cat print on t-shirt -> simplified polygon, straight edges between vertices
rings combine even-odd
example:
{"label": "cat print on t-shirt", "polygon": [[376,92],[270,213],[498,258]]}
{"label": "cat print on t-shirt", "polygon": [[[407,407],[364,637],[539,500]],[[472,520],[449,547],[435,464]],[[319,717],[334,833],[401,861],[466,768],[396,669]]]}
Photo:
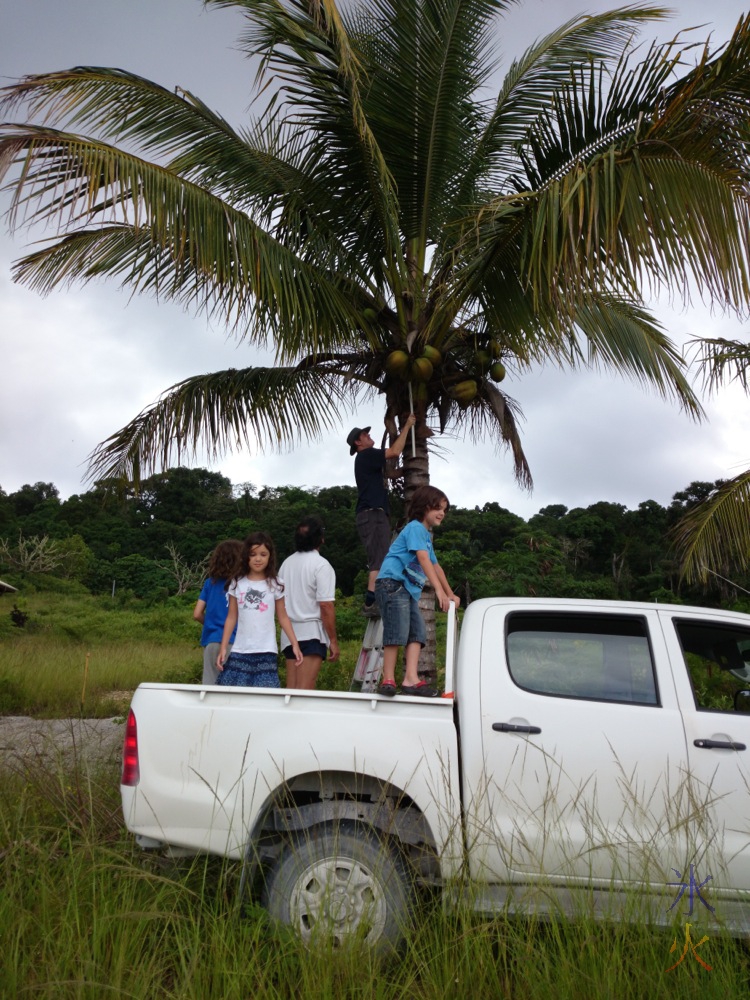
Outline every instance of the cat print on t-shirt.
{"label": "cat print on t-shirt", "polygon": [[238,607],[240,611],[245,610],[249,611],[256,610],[260,612],[264,612],[268,610],[269,606],[264,600],[266,593],[265,589],[261,590],[256,590],[249,588],[245,593],[240,595],[238,602]]}

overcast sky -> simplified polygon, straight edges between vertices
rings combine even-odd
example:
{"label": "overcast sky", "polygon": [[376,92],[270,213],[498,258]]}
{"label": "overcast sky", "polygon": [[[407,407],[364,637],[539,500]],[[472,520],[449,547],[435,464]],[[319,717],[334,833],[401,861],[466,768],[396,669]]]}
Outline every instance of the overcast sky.
{"label": "overcast sky", "polygon": [[[189,375],[258,363],[257,355],[227,339],[225,330],[183,312],[177,305],[130,297],[111,282],[54,293],[45,298],[10,281],[11,262],[23,255],[29,239],[22,231],[11,238],[3,224],[0,237],[0,485],[7,493],[39,480],[55,482],[63,497],[89,488],[84,481],[86,457],[99,441],[120,428],[168,387]],[[592,372],[567,373],[546,369],[503,383],[523,409],[522,435],[536,485],[530,496],[514,484],[511,462],[504,453],[449,437],[438,439],[439,451],[432,460],[432,479],[458,506],[474,506],[493,500],[526,518],[551,502],[576,507],[607,499],[632,508],[648,498],[664,503],[690,482],[733,475],[750,465],[750,406],[742,393],[732,389],[705,403],[710,420],[697,425],[672,405],[629,383]],[[243,21],[238,10],[204,10],[198,0],[0,0],[0,79],[7,84],[24,75],[86,64],[125,67],[169,87],[178,85],[195,93],[237,125],[244,120],[252,94],[253,68],[233,47]],[[273,486],[292,484],[309,488],[352,483],[352,466],[344,440],[353,424],[382,427],[382,409],[376,405],[344,418],[340,430],[321,442],[302,444],[289,454],[232,455],[213,466],[234,481]],[[526,0],[504,20],[499,45],[506,64],[536,38],[578,13],[602,11],[615,5],[598,0]],[[696,303],[686,308],[680,303],[656,310],[671,336],[679,343],[698,335],[747,339],[750,325]],[[698,38],[712,33],[715,44],[728,38],[746,4],[733,0],[707,5],[703,0],[682,0],[671,5],[676,15],[657,32],[664,38],[682,28],[706,24]],[[0,194],[0,211],[7,209],[7,196]],[[644,37],[657,37],[656,25]]]}

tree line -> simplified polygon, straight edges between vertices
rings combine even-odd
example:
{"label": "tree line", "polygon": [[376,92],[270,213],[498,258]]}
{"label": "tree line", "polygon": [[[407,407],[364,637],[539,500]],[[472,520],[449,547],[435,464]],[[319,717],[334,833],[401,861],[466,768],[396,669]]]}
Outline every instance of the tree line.
{"label": "tree line", "polygon": [[[54,483],[38,482],[8,493],[0,489],[0,569],[5,580],[15,585],[31,584],[38,573],[79,582],[93,593],[153,602],[198,589],[208,555],[220,540],[262,529],[272,534],[282,560],[291,551],[295,525],[302,516],[320,515],[327,529],[323,552],[335,567],[340,592],[346,597],[363,591],[366,578],[365,558],[355,528],[356,489],[351,485],[307,489],[291,486],[257,487],[250,483],[234,484],[218,472],[177,467],[144,479],[138,492],[118,480],[101,481],[88,491],[62,500]],[[675,495],[668,507],[647,499],[631,510],[622,504],[606,501],[571,509],[562,504],[547,505],[526,521],[493,501],[473,508],[452,508],[444,526],[436,531],[435,545],[446,573],[465,603],[484,596],[532,596],[677,601],[714,605],[735,602],[750,585],[750,578],[738,576],[732,583],[714,576],[706,586],[680,581],[678,561],[670,545],[670,533],[681,518],[722,484],[695,481]],[[403,519],[403,505],[394,496],[394,520]]]}

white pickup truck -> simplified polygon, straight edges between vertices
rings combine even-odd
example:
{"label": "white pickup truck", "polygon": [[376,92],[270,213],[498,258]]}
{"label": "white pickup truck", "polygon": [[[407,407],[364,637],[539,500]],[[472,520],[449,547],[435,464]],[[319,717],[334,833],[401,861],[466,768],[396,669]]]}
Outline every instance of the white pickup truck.
{"label": "white pickup truck", "polygon": [[207,852],[244,860],[243,884],[258,890],[272,914],[310,938],[322,925],[337,938],[356,933],[378,948],[398,942],[420,882],[463,897],[478,909],[578,913],[672,922],[678,886],[688,887],[702,915],[738,934],[750,932],[750,615],[692,607],[600,601],[501,598],[477,600],[464,613],[460,639],[451,613],[446,664],[446,696],[434,700],[355,693],[144,684],[135,692],[125,738],[122,787],[124,820],[142,847],[181,853]]}

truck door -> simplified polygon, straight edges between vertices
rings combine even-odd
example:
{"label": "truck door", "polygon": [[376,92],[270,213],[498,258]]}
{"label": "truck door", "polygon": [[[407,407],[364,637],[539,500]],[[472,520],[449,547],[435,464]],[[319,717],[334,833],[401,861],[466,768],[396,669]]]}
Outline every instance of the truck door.
{"label": "truck door", "polygon": [[665,637],[670,649],[678,698],[685,721],[693,810],[691,828],[691,858],[702,878],[711,874],[711,890],[723,890],[729,894],[750,889],[750,713],[750,629],[727,618],[723,621],[698,613],[682,614],[661,612],[665,627]]}
{"label": "truck door", "polygon": [[481,648],[481,718],[485,788],[467,808],[475,877],[487,881],[530,881],[540,877],[610,885],[613,879],[627,883],[654,883],[663,889],[672,869],[685,859],[679,815],[679,785],[686,758],[685,736],[656,612],[563,611],[538,601],[533,610],[510,610],[506,604],[488,605],[484,619]]}

